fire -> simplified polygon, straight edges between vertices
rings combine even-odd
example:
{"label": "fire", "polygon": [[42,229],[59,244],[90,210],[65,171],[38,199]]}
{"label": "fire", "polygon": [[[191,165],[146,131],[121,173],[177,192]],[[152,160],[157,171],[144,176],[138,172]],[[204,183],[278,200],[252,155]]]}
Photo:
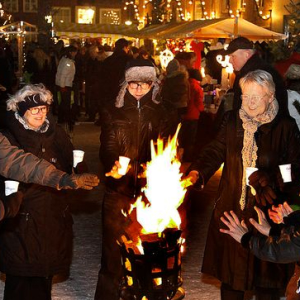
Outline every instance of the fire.
{"label": "fire", "polygon": [[176,158],[177,150],[177,141],[178,133],[180,129],[180,124],[173,138],[169,139],[168,143],[164,148],[164,143],[162,139],[157,139],[156,148],[153,141],[151,141],[151,161],[147,163],[145,172],[147,183],[142,191],[149,202],[147,204],[142,200],[142,196],[138,197],[137,201],[133,205],[136,209],[137,220],[143,228],[142,231],[143,234],[154,233],[160,233],[167,228],[180,228],[181,220],[177,209],[181,204],[184,198],[186,191],[186,187],[192,184],[186,179],[182,179],[182,174],[180,171],[181,162]]}

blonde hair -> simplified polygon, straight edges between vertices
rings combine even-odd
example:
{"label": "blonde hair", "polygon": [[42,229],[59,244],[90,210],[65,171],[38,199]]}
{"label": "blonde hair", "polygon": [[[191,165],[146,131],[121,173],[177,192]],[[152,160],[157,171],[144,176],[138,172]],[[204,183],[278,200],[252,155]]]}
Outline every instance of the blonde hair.
{"label": "blonde hair", "polygon": [[45,103],[45,105],[51,105],[51,104],[53,100],[53,96],[51,92],[42,84],[29,84],[27,85],[26,85],[21,89],[17,91],[14,95],[10,96],[8,100],[7,101],[7,110],[10,111],[10,110],[16,112],[18,109],[18,103],[24,101],[26,97],[31,96],[37,94],[39,94],[40,98],[41,101]]}

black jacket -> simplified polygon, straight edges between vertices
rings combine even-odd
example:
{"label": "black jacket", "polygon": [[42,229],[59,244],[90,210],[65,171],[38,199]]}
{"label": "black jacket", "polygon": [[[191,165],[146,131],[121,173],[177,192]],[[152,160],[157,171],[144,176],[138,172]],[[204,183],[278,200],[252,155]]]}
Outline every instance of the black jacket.
{"label": "black jacket", "polygon": [[100,139],[101,144],[100,149],[100,158],[104,166],[105,172],[109,172],[120,155],[130,157],[132,167],[128,173],[120,179],[116,180],[111,177],[107,177],[107,187],[112,190],[131,197],[138,193],[141,184],[137,177],[142,169],[141,164],[151,160],[150,145],[151,140],[156,141],[159,135],[162,137],[167,137],[171,134],[169,118],[170,117],[161,105],[155,103],[151,100],[152,92],[148,93],[138,101],[127,91],[125,95],[125,100],[123,108],[107,107],[104,115],[105,119],[103,122]]}
{"label": "black jacket", "polygon": [[[19,189],[24,193],[24,199],[18,215],[14,218],[5,220],[1,225],[0,230],[0,270],[5,273],[18,276],[38,276],[45,277],[60,273],[68,273],[72,255],[72,227],[73,221],[68,209],[67,197],[68,191],[58,191],[54,189],[34,184],[28,184],[20,183]],[[53,164],[59,169],[70,173],[72,169],[72,153],[73,147],[64,130],[55,124],[54,120],[51,119],[49,129],[44,133],[38,133],[31,130],[27,130],[17,121],[12,113],[9,113],[8,129],[4,133],[12,145],[15,145],[39,157],[47,160]]]}
{"label": "black jacket", "polygon": [[251,232],[250,232],[243,236],[243,246],[248,247],[253,251],[254,255],[263,260],[280,263],[288,263],[300,261],[300,211],[295,211],[288,216],[284,218],[284,225],[280,226],[281,230],[279,232],[277,229],[271,228],[270,235],[269,237],[259,234],[255,235],[251,235]]}
{"label": "black jacket", "polygon": [[[284,265],[272,264],[267,262],[257,261],[249,250],[245,249],[239,244],[234,242],[231,237],[219,232],[220,227],[225,227],[220,219],[224,212],[233,210],[239,218],[247,221],[250,217],[258,218],[254,208],[257,203],[247,187],[246,208],[242,211],[239,203],[242,187],[242,180],[243,172],[241,151],[243,147],[243,140],[244,132],[241,120],[237,111],[232,110],[225,115],[220,131],[217,136],[200,154],[197,161],[189,168],[200,171],[206,183],[224,162],[223,169],[214,209],[209,228],[202,268],[203,272],[214,276],[223,282],[228,284],[237,290],[250,290],[255,285],[263,287],[283,287],[289,278]],[[276,203],[291,199],[299,194],[300,160],[300,133],[294,120],[287,116],[277,115],[273,121],[259,127],[255,137],[258,148],[256,165],[258,169],[263,170],[276,179],[279,164],[292,163],[293,182],[286,185],[285,195],[280,198],[278,183],[274,179],[273,188],[279,194]],[[267,207],[260,207],[266,212]]]}

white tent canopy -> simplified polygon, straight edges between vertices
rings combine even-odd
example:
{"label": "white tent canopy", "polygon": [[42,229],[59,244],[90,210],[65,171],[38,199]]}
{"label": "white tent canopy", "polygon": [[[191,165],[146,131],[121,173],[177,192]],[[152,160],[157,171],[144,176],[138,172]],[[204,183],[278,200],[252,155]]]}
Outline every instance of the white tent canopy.
{"label": "white tent canopy", "polygon": [[162,26],[161,31],[158,31],[159,27],[156,27],[157,31],[153,30],[152,35],[150,30],[151,26],[140,31],[141,36],[146,35],[145,30],[148,34],[148,38],[159,39],[182,39],[186,38],[201,39],[224,38],[233,38],[239,36],[244,36],[253,41],[276,40],[287,39],[286,35],[272,31],[256,25],[244,19],[226,18],[228,19],[199,20],[177,23],[168,28]]}

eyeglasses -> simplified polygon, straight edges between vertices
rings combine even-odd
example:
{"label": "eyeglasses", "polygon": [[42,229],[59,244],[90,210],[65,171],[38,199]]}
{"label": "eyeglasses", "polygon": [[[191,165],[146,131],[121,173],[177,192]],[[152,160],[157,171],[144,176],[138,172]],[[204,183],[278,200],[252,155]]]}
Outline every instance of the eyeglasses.
{"label": "eyeglasses", "polygon": [[133,89],[138,89],[136,88],[141,87],[141,89],[145,90],[149,89],[149,88],[152,84],[152,82],[135,82],[133,81],[128,83],[129,87]]}
{"label": "eyeglasses", "polygon": [[262,96],[254,95],[249,95],[243,94],[245,95],[241,95],[241,100],[243,101],[247,101],[247,102],[251,99],[256,102],[260,101],[261,100],[267,96],[271,96],[268,94],[266,94]]}
{"label": "eyeglasses", "polygon": [[46,114],[49,110],[48,106],[41,106],[43,107],[38,108],[40,107],[35,107],[29,108],[29,110],[32,115],[37,115],[40,111],[42,114]]}

